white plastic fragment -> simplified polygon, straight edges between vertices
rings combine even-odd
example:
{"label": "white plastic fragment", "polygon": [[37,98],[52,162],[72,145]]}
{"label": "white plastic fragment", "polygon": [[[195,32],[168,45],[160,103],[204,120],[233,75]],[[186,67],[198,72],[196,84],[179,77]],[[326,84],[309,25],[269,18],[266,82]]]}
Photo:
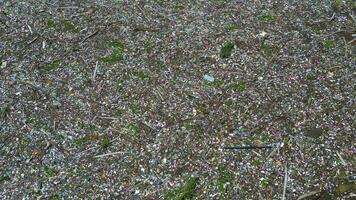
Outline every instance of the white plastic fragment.
{"label": "white plastic fragment", "polygon": [[7,61],[3,61],[1,67],[1,69],[3,69],[7,67]]}
{"label": "white plastic fragment", "polygon": [[204,77],[204,80],[211,82],[214,82],[215,80],[215,78],[209,75],[204,75],[203,79]]}

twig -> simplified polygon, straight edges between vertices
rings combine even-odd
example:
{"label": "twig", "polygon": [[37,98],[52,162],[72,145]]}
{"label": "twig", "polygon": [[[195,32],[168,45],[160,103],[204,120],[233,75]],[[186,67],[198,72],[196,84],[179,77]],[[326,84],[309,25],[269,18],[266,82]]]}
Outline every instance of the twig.
{"label": "twig", "polygon": [[[83,156],[84,154],[85,153],[89,151],[94,150],[100,147],[101,146],[98,145],[94,146],[90,148],[84,150],[76,154],[78,155],[74,156],[74,158],[79,158]],[[119,137],[117,137],[113,139],[109,142],[110,144],[116,141]]]}
{"label": "twig", "polygon": [[253,150],[252,152],[258,156],[262,157],[262,155],[257,152]]}
{"label": "twig", "polygon": [[336,152],[337,155],[341,161],[341,162],[344,166],[348,166],[347,165],[346,161],[342,158],[341,154],[337,151]]}
{"label": "twig", "polygon": [[297,199],[298,200],[300,200],[308,197],[313,196],[321,192],[318,190],[314,190],[316,191],[307,192],[309,193],[304,194]]}
{"label": "twig", "polygon": [[271,156],[272,156],[278,151],[280,147],[278,146],[277,148],[273,149],[271,153],[268,155],[266,159],[268,160]]}
{"label": "twig", "polygon": [[355,19],[352,13],[349,13],[349,15],[354,22],[355,22]]}
{"label": "twig", "polygon": [[114,153],[110,153],[99,155],[93,157],[96,158],[100,158],[104,157],[109,156],[120,154],[126,153],[124,152],[112,152]]}
{"label": "twig", "polygon": [[38,39],[38,37],[35,37],[35,38],[28,42],[27,41],[27,45],[30,45]]}
{"label": "twig", "polygon": [[351,44],[356,41],[356,38],[352,40],[347,43],[347,44]]}
{"label": "twig", "polygon": [[102,116],[98,116],[98,118],[102,119],[106,119],[115,120],[120,119],[116,117]]}
{"label": "twig", "polygon": [[97,60],[96,64],[93,74],[93,75],[92,79],[94,83],[96,76],[98,68],[98,62]]}
{"label": "twig", "polygon": [[224,149],[259,149],[274,148],[271,146],[257,146],[251,145],[253,146],[228,146],[222,148]]}
{"label": "twig", "polygon": [[136,27],[132,30],[135,32],[147,32],[145,31],[150,32],[156,32],[160,31],[157,29],[145,27]]}
{"label": "twig", "polygon": [[148,22],[152,21],[152,19],[146,15],[143,9],[139,6],[136,7],[141,11],[141,12],[143,16],[144,20],[146,20]]}
{"label": "twig", "polygon": [[0,67],[0,69],[5,69],[7,66],[7,61],[3,61]]}
{"label": "twig", "polygon": [[100,31],[98,30],[94,31],[94,32],[90,34],[82,40],[80,44],[84,43],[84,42],[95,35]]}
{"label": "twig", "polygon": [[26,23],[27,26],[31,34],[33,34],[33,32],[31,26],[30,26]]}
{"label": "twig", "polygon": [[346,58],[348,53],[348,44],[345,37],[342,37],[343,40],[345,44],[345,53],[344,57]]}
{"label": "twig", "polygon": [[285,169],[284,184],[283,191],[282,200],[285,200],[286,198],[286,191],[288,179],[288,166],[286,162]]}
{"label": "twig", "polygon": [[335,17],[335,12],[333,12],[332,16],[329,18],[327,19],[330,21],[332,21]]}
{"label": "twig", "polygon": [[152,126],[152,125],[145,121],[141,121],[139,122],[146,126],[152,130],[158,130]]}

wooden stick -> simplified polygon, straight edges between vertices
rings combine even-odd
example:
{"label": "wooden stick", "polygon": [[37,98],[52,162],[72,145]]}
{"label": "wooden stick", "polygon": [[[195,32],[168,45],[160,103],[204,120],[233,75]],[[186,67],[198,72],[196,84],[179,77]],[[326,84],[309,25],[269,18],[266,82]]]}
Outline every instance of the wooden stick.
{"label": "wooden stick", "polygon": [[97,60],[95,67],[92,78],[93,83],[95,80],[98,68],[98,62]]}
{"label": "wooden stick", "polygon": [[98,30],[95,31],[86,37],[81,41],[81,44],[85,42],[87,40],[95,35],[100,31]]}
{"label": "wooden stick", "polygon": [[286,162],[285,169],[284,184],[283,191],[282,200],[285,200],[286,198],[286,191],[288,179],[288,166]]}
{"label": "wooden stick", "polygon": [[271,146],[256,146],[252,145],[254,146],[228,146],[222,148],[224,149],[259,149],[274,148]]}
{"label": "wooden stick", "polygon": [[99,155],[93,157],[96,158],[100,158],[104,157],[109,156],[120,154],[126,153],[124,152],[112,152],[114,153],[110,153]]}

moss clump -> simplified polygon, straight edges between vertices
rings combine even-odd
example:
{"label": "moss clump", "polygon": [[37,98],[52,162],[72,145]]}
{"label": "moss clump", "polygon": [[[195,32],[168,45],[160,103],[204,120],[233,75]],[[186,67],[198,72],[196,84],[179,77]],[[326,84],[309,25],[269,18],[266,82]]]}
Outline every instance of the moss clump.
{"label": "moss clump", "polygon": [[234,47],[233,43],[229,42],[227,42],[227,44],[226,42],[222,48],[221,47],[220,53],[220,57],[223,58],[227,58],[231,56],[232,51],[234,48]]}
{"label": "moss clump", "polygon": [[194,193],[198,180],[198,178],[196,177],[190,177],[185,183],[185,184],[173,190],[172,192],[168,193],[165,199],[168,200],[181,200],[190,199],[193,197]]}

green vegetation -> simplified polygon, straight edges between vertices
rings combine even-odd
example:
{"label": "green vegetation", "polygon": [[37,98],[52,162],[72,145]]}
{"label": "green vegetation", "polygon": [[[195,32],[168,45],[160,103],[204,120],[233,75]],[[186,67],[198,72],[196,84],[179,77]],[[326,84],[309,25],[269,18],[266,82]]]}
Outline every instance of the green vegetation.
{"label": "green vegetation", "polygon": [[69,32],[74,33],[78,33],[80,32],[80,28],[76,26],[69,20],[62,20],[58,25],[58,29],[57,31]]}
{"label": "green vegetation", "polygon": [[184,5],[180,4],[176,4],[174,7],[175,11],[179,11],[184,9],[185,8]]}
{"label": "green vegetation", "polygon": [[220,173],[218,178],[217,183],[219,194],[221,199],[228,199],[227,192],[228,183],[229,184],[230,184],[232,180],[232,175],[224,168],[220,168]]}
{"label": "green vegetation", "polygon": [[159,72],[163,71],[166,66],[165,65],[164,61],[160,60],[155,60],[155,71],[159,73]]}
{"label": "green vegetation", "polygon": [[57,175],[58,173],[59,172],[55,170],[55,169],[47,167],[46,165],[44,169],[45,174],[49,177],[53,177]]}
{"label": "green vegetation", "polygon": [[111,50],[111,54],[105,57],[101,58],[101,60],[105,63],[110,64],[114,64],[122,60],[123,60],[123,54],[125,47],[126,46],[122,43],[118,41],[116,41],[109,44]]}
{"label": "green vegetation", "polygon": [[6,104],[4,104],[4,105],[0,107],[0,119],[4,119],[5,118],[10,114],[11,110],[10,111],[10,106]]}
{"label": "green vegetation", "polygon": [[111,144],[110,139],[106,134],[105,137],[104,135],[100,143],[100,147],[104,150],[106,150],[110,145]]}
{"label": "green vegetation", "polygon": [[231,55],[232,51],[234,48],[234,47],[233,43],[229,42],[227,42],[227,44],[226,42],[222,48],[221,47],[220,53],[220,57],[223,58],[229,58]]}
{"label": "green vegetation", "polygon": [[198,178],[196,177],[192,177],[188,179],[187,180],[184,185],[181,186],[168,193],[165,199],[168,200],[181,200],[190,199],[193,197],[194,193],[198,180]]}
{"label": "green vegetation", "polygon": [[263,22],[274,22],[277,18],[276,16],[269,14],[265,14],[258,16],[258,19]]}
{"label": "green vegetation", "polygon": [[276,46],[270,45],[263,42],[261,45],[261,50],[265,58],[269,60],[273,59],[276,53],[277,54],[279,50],[280,49]]}
{"label": "green vegetation", "polygon": [[[81,146],[82,146],[91,141],[95,141],[99,139],[98,134],[95,132],[91,133],[89,135],[89,133],[84,135],[84,137],[79,138],[74,141],[75,144],[80,147]],[[91,127],[92,131],[93,130],[96,129]]]}
{"label": "green vegetation", "polygon": [[347,181],[343,181],[339,183],[335,190],[335,194],[338,196],[340,196],[344,194],[345,193],[351,192],[355,192],[356,190],[356,182]]}
{"label": "green vegetation", "polygon": [[305,22],[305,25],[308,27],[314,32],[318,33],[323,30],[327,29],[328,24],[325,22]]}
{"label": "green vegetation", "polygon": [[52,28],[56,25],[55,24],[53,20],[47,20],[47,25],[46,23],[47,27],[48,28]]}
{"label": "green vegetation", "polygon": [[330,49],[336,46],[336,42],[333,40],[326,40],[323,45],[324,48],[326,49]]}
{"label": "green vegetation", "polygon": [[261,186],[265,188],[269,186],[270,182],[269,183],[269,179],[265,178],[263,179],[262,179],[260,183],[261,183]]}
{"label": "green vegetation", "polygon": [[116,117],[121,117],[123,115],[123,111],[121,110],[117,110],[114,115]]}
{"label": "green vegetation", "polygon": [[81,146],[90,140],[90,136],[89,135],[85,135],[84,137],[76,139],[75,142],[76,145]]}
{"label": "green vegetation", "polygon": [[228,86],[229,89],[236,90],[242,92],[246,89],[246,86],[247,82],[245,81],[241,81],[237,83],[233,82],[235,83],[230,83]]}
{"label": "green vegetation", "polygon": [[47,121],[40,116],[33,114],[34,115],[30,116],[26,119],[26,123],[29,125],[32,125],[34,128],[46,130],[50,130],[52,128],[49,125],[48,121]]}
{"label": "green vegetation", "polygon": [[226,29],[228,32],[232,32],[238,29],[239,27],[239,26],[235,24],[231,24],[227,26]]}
{"label": "green vegetation", "polygon": [[149,75],[142,71],[141,72],[137,72],[136,75],[138,77],[142,80],[150,80],[151,78]]}
{"label": "green vegetation", "polygon": [[47,65],[46,69],[47,71],[51,71],[57,69],[60,65],[60,61],[58,60],[54,60],[51,64]]}
{"label": "green vegetation", "polygon": [[306,75],[308,76],[306,77],[308,81],[309,80],[312,81],[317,79],[317,77],[313,74],[310,73]]}
{"label": "green vegetation", "polygon": [[335,0],[334,3],[337,8],[341,8],[339,7],[343,6],[344,2],[343,0]]}
{"label": "green vegetation", "polygon": [[128,125],[128,129],[132,134],[136,135],[140,133],[140,129],[138,125],[133,123],[132,123]]}
{"label": "green vegetation", "polygon": [[50,195],[49,200],[60,200],[61,199],[59,195],[60,194],[55,194],[51,196]]}
{"label": "green vegetation", "polygon": [[322,199],[329,200],[333,200],[338,198],[339,197],[344,197],[348,194],[350,194],[356,191],[356,184],[354,181],[338,180],[341,182],[339,182],[332,188],[328,190],[324,190],[317,194],[316,195]]}
{"label": "green vegetation", "polygon": [[262,161],[258,159],[257,159],[253,161],[252,164],[252,165],[257,167],[262,165]]}
{"label": "green vegetation", "polygon": [[1,176],[0,179],[0,183],[7,181],[10,181],[11,180],[10,176],[4,175],[5,176]]}

